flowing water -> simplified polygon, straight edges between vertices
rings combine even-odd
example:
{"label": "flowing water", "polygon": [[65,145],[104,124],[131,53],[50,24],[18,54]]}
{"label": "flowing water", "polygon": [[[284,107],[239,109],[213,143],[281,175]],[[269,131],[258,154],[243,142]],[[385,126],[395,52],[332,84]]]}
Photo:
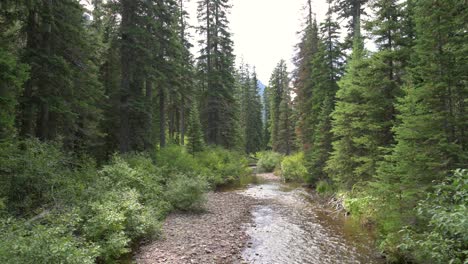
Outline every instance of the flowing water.
{"label": "flowing water", "polygon": [[319,264],[338,263],[383,263],[375,255],[374,241],[370,233],[343,216],[339,215],[330,216],[330,211],[326,211],[304,188],[284,184],[277,180],[263,181],[248,185],[244,190],[237,190],[242,194],[266,200],[264,204],[253,208],[253,223],[247,226],[247,231],[251,238],[251,240],[243,253],[243,260],[248,263],[276,264],[309,263]]}

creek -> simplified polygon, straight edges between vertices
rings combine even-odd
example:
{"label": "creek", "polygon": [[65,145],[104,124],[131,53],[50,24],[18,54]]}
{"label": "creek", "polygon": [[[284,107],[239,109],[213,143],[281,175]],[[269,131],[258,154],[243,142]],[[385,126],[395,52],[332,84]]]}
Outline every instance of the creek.
{"label": "creek", "polygon": [[245,225],[250,239],[242,254],[243,261],[247,263],[270,263],[274,264],[289,263],[363,263],[368,264],[384,262],[376,256],[373,234],[341,213],[334,213],[319,202],[320,198],[316,200],[309,190],[296,185],[286,184],[272,177],[260,177],[250,177],[243,181],[245,187],[237,190],[228,190],[266,201],[261,205],[255,206],[252,211],[253,223]]}

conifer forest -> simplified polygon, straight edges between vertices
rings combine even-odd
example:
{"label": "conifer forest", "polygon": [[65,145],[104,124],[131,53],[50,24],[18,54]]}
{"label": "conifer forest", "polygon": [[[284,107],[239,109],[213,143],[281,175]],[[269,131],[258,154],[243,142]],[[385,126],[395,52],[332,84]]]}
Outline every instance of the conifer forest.
{"label": "conifer forest", "polygon": [[[302,0],[296,17],[282,16],[278,21],[300,20],[294,54],[277,62],[269,80],[262,80],[259,65],[249,64],[249,56],[240,60],[231,23],[231,11],[241,0],[0,0],[0,264],[184,263],[399,263],[468,264],[468,2],[464,0]],[[270,8],[265,5],[254,21],[245,19],[245,23],[257,23]]]}

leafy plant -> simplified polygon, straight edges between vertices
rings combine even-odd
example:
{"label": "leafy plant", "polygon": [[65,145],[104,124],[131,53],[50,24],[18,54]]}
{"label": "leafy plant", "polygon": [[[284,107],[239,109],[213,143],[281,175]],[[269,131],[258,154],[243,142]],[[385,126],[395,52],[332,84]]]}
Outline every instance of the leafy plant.
{"label": "leafy plant", "polygon": [[174,208],[181,210],[189,210],[200,209],[201,206],[204,200],[204,194],[208,187],[208,186],[205,180],[199,177],[196,177],[180,174],[171,179],[168,184],[166,196]]}
{"label": "leafy plant", "polygon": [[282,177],[287,181],[303,181],[306,179],[307,175],[307,170],[305,166],[304,165],[304,153],[300,152],[293,155],[285,157],[281,163],[281,165]]}
{"label": "leafy plant", "polygon": [[260,171],[267,172],[273,172],[277,166],[278,167],[279,167],[283,158],[284,157],[280,154],[272,151],[263,151],[265,152],[260,152],[256,154],[259,159],[257,163],[257,166]]}
{"label": "leafy plant", "polygon": [[468,223],[467,219],[468,211],[467,205],[468,197],[468,170],[456,170],[453,175],[449,177],[443,182],[435,186],[434,191],[423,201],[419,205],[416,209],[418,215],[423,224],[418,228],[405,227],[400,231],[402,240],[398,248],[402,251],[407,253],[419,263],[447,263],[458,264],[465,263],[468,258],[468,252],[466,247],[468,244]]}
{"label": "leafy plant", "polygon": [[19,263],[30,264],[64,263],[65,264],[94,264],[100,248],[96,245],[85,241],[84,239],[73,234],[73,228],[74,224],[64,223],[49,225],[28,223],[20,220],[9,219],[0,220],[0,262],[6,264],[15,264]]}
{"label": "leafy plant", "polygon": [[210,148],[196,156],[196,160],[199,165],[208,170],[208,173],[202,174],[206,179],[211,186],[212,187],[225,184],[229,182],[233,182],[237,180],[242,176],[251,173],[250,169],[248,167],[248,160],[244,156],[239,153],[227,150],[220,148]]}

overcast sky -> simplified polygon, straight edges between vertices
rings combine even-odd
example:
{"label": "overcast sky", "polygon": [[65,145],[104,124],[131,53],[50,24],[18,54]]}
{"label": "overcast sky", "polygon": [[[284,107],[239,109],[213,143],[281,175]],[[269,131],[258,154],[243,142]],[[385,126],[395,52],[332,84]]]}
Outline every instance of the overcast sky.
{"label": "overcast sky", "polygon": [[[229,16],[230,26],[235,47],[235,54],[237,58],[237,65],[242,59],[246,63],[256,67],[259,79],[265,84],[268,85],[271,73],[278,62],[282,59],[287,60],[290,72],[293,68],[291,61],[295,50],[295,45],[300,41],[297,32],[303,28],[303,23],[307,13],[304,8],[308,0],[231,0],[230,2],[233,7]],[[319,23],[324,20],[328,7],[326,0],[312,0],[313,10]],[[186,6],[191,18],[190,21],[191,26],[198,26],[197,14],[196,13],[198,0],[187,0]],[[194,31],[192,42],[195,45],[200,38]],[[84,4],[91,2],[90,0],[79,0]],[[198,50],[195,46],[194,52]]]}
{"label": "overcast sky", "polygon": [[[294,47],[299,41],[297,32],[301,30],[305,15],[304,7],[308,0],[231,0],[232,7],[229,19],[231,32],[233,33],[233,39],[235,46],[235,52],[238,64],[242,59],[247,63],[256,67],[259,78],[264,84],[268,85],[269,79],[272,72],[279,60],[284,59],[289,63],[289,70],[292,71],[292,66],[291,61],[294,54]],[[313,0],[313,12],[317,14],[317,19],[320,23],[324,18],[328,8],[325,0]],[[188,10],[191,16],[191,24],[197,26],[198,22],[196,18],[196,0],[189,0],[188,6]],[[195,39],[198,39],[195,34]]]}

